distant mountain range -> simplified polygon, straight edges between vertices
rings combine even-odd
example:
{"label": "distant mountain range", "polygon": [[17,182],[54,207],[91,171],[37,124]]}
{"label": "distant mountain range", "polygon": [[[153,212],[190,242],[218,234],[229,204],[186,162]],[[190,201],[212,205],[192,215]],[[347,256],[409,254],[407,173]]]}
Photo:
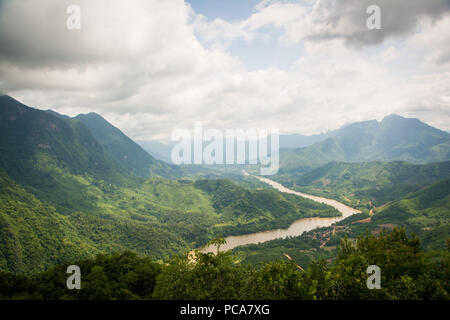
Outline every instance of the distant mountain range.
{"label": "distant mountain range", "polygon": [[137,142],[141,147],[155,158],[164,161],[168,163],[172,163],[171,158],[171,153],[172,147],[177,143],[175,142],[166,143],[155,140],[150,140],[148,141],[137,141]]}
{"label": "distant mountain range", "polygon": [[[375,120],[353,123],[339,129],[316,135],[308,136],[298,134],[280,135],[279,145],[280,149],[281,172],[305,172],[321,166],[333,161],[352,162],[383,161],[407,161],[413,163],[426,163],[450,160],[450,133],[429,126],[417,119],[406,118],[396,115],[386,116],[380,123]],[[171,151],[176,142],[163,142],[155,140],[137,142],[155,158],[171,164]]]}
{"label": "distant mountain range", "polygon": [[[2,138],[0,142],[0,150],[9,150],[0,154],[0,165],[11,171],[11,177],[15,179],[22,175],[18,172],[39,155],[42,159],[44,154],[50,154],[66,167],[76,171],[82,168],[95,176],[109,179],[119,172],[125,172],[146,178],[152,176],[159,176],[167,178],[176,178],[183,175],[182,169],[170,164],[170,154],[175,142],[165,143],[157,141],[141,141],[136,143],[96,113],[81,114],[73,118],[48,110],[46,112],[28,107],[8,96],[0,96],[2,129]],[[280,174],[307,172],[331,162],[407,161],[411,163],[426,163],[450,160],[450,134],[446,132],[432,127],[416,119],[403,118],[397,115],[391,115],[378,122],[376,120],[354,123],[324,134],[305,136],[296,134],[280,136]],[[20,165],[12,158],[20,154],[25,155]],[[73,143],[75,147],[67,148],[66,146]]]}
{"label": "distant mountain range", "polygon": [[331,137],[307,147],[302,148],[281,150],[280,159],[280,173],[299,172],[306,172],[319,167],[333,161],[350,162],[389,161],[400,160],[415,163],[426,163],[450,160],[450,134],[446,132],[432,127],[416,119],[403,118],[397,115],[386,116],[380,123],[375,120],[355,123],[346,126],[334,132]]}
{"label": "distant mountain range", "polygon": [[[335,135],[337,131],[329,131],[329,132],[316,135],[307,136],[298,134],[280,135],[279,139],[279,145],[280,149],[289,149],[300,148],[305,147],[324,140]],[[155,158],[166,162],[171,164],[171,153],[172,147],[176,145],[177,142],[164,142],[156,140],[144,140],[140,141],[137,141],[138,144]]]}

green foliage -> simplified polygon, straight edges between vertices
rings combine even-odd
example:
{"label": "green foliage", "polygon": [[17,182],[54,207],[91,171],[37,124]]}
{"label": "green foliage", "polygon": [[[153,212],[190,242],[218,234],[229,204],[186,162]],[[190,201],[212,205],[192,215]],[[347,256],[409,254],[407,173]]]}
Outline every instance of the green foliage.
{"label": "green foliage", "polygon": [[208,180],[204,179],[195,181],[194,186],[206,192],[211,198],[211,202],[214,209],[221,214],[224,224],[216,226],[216,234],[236,235],[246,233],[279,228],[286,228],[297,219],[316,216],[321,217],[328,217],[339,216],[340,214],[337,210],[329,206],[322,204],[294,195],[281,193],[272,189],[253,190],[249,190],[237,185],[230,181],[225,179]]}
{"label": "green foliage", "polygon": [[[404,229],[400,230],[394,229],[393,233],[382,233],[377,237],[366,235],[359,236],[355,244],[345,239],[341,244],[335,265],[330,272],[334,284],[330,291],[336,295],[336,299],[368,299],[372,298],[381,299],[443,299],[448,298],[447,284],[440,279],[433,279],[430,273],[437,272],[442,275],[442,271],[435,270],[426,256],[420,249],[420,243],[417,237],[408,238]],[[369,265],[377,265],[381,270],[381,290],[367,290],[366,283],[367,276],[366,270]]]}
{"label": "green foliage", "polygon": [[[230,252],[206,253],[196,252],[193,258],[188,255],[175,257],[166,265],[155,263],[148,258],[143,258],[129,252],[110,255],[99,255],[93,259],[84,260],[73,263],[80,266],[82,274],[81,283],[81,290],[67,290],[66,285],[68,264],[64,264],[29,278],[22,276],[0,272],[0,299],[195,299],[200,300],[215,299],[286,299],[295,300],[348,299],[352,300],[367,299],[449,299],[449,275],[450,257],[448,252],[434,252],[430,256],[421,251],[419,240],[415,237],[409,238],[404,230],[395,229],[392,233],[383,233],[377,236],[367,234],[359,236],[355,243],[345,238],[338,249],[339,253],[335,265],[329,265],[323,260],[314,261],[304,272],[292,261],[279,261],[263,264],[257,268],[238,263],[236,257]],[[381,269],[381,289],[368,289],[366,283],[368,276],[367,267],[371,265],[378,265]]]}
{"label": "green foliage", "polygon": [[121,254],[105,255],[99,255],[93,259],[74,262],[81,268],[81,290],[67,290],[66,282],[69,275],[66,272],[68,264],[61,265],[28,279],[22,276],[14,276],[10,274],[0,273],[0,298],[25,299],[46,299],[109,300],[118,299],[122,300],[129,299],[151,299],[156,282],[156,278],[162,270],[162,265],[153,262],[148,258],[142,258],[131,252],[125,252]]}
{"label": "green foliage", "polygon": [[[333,227],[324,228],[319,230],[314,230],[297,237],[269,241],[261,244],[239,247],[233,250],[241,261],[255,265],[261,262],[267,262],[273,260],[285,260],[284,254],[288,254],[303,267],[309,266],[312,261],[320,258],[331,259],[337,256],[336,246],[345,234],[354,239],[366,230],[375,234],[385,230],[390,230],[395,227],[405,227],[410,234],[414,232],[421,240],[422,249],[428,252],[435,250],[445,250],[450,237],[450,180],[445,180],[411,194],[400,200],[391,203],[374,211],[374,215],[370,216],[367,212],[353,215],[335,224],[347,228],[345,233],[337,234],[331,237],[327,236],[323,241],[327,240],[326,246],[320,249],[321,241],[311,238],[314,233],[331,232]],[[363,223],[358,223],[370,217],[370,221]]]}
{"label": "green foliage", "polygon": [[121,165],[134,174],[146,178],[153,176],[160,176],[170,178],[175,178],[180,176],[180,170],[175,166],[169,165],[164,162],[155,159],[137,144],[125,135],[117,128],[113,126],[98,114],[93,113],[79,115],[74,118],[85,125],[91,132],[94,137],[111,156],[115,162]]}
{"label": "green foliage", "polygon": [[243,264],[250,264],[254,266],[257,266],[263,263],[268,263],[272,261],[287,261],[286,254],[294,260],[297,264],[303,268],[307,268],[313,261],[320,259],[325,259],[330,257],[330,251],[320,248],[320,241],[316,239],[312,239],[306,234],[302,235],[297,237],[290,237],[283,239],[277,239],[258,244],[252,244],[235,248],[233,252]]}
{"label": "green foliage", "polygon": [[345,203],[352,199],[352,204],[361,207],[379,206],[393,200],[399,199],[410,193],[442,180],[450,178],[450,161],[421,165],[417,165],[399,161],[386,163],[380,162],[372,162],[352,163],[332,162],[324,166],[303,174],[296,174],[280,175],[275,178],[288,187],[323,196],[336,198]]}
{"label": "green foliage", "polygon": [[450,134],[427,125],[416,119],[407,119],[396,115],[392,115],[384,118],[382,122],[368,121],[350,124],[336,131],[332,137],[305,148],[285,150],[280,153],[280,172],[289,174],[309,171],[334,161],[349,162],[388,161],[399,160],[414,163],[425,163],[450,160]]}
{"label": "green foliage", "polygon": [[409,195],[403,199],[394,202],[376,211],[371,224],[379,225],[389,223],[404,227],[413,232],[423,239],[424,248],[428,250],[437,249],[442,250],[446,248],[445,240],[450,238],[450,179],[448,179]]}

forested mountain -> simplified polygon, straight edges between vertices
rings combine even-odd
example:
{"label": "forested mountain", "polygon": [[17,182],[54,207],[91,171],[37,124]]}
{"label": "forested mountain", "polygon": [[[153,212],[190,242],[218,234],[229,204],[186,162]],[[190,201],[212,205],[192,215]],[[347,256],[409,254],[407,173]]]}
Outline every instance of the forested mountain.
{"label": "forested mountain", "polygon": [[0,96],[0,165],[12,179],[38,192],[45,189],[50,192],[57,192],[62,191],[53,173],[69,173],[75,175],[82,175],[101,181],[118,184],[122,183],[127,172],[124,168],[113,161],[100,144],[92,135],[90,131],[80,122],[76,120],[66,119],[24,105],[8,96]]}
{"label": "forested mountain", "polygon": [[424,163],[450,160],[450,134],[432,127],[416,119],[403,118],[397,115],[391,115],[378,122],[376,120],[354,123],[337,130],[332,137],[308,147],[292,150],[282,150],[280,157],[280,173],[305,172],[333,161],[351,162],[384,161],[402,160],[414,163]]}
{"label": "forested mountain", "polygon": [[145,177],[145,178],[158,175],[164,177],[172,178],[180,176],[179,168],[175,166],[170,166],[165,162],[157,160],[136,143],[125,135],[117,128],[112,125],[99,115],[95,113],[81,114],[74,118],[78,120],[84,124],[91,132],[94,137],[112,157],[116,162],[122,165],[127,169],[138,176]]}

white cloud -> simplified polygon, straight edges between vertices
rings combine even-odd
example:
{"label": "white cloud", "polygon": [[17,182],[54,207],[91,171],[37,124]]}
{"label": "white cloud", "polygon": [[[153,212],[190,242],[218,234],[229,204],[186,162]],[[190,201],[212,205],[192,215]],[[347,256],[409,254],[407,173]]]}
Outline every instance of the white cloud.
{"label": "white cloud", "polygon": [[[143,140],[155,137],[168,137],[176,127],[191,128],[194,121],[203,121],[205,125],[220,129],[235,128],[280,128],[282,132],[316,133],[329,129],[334,129],[347,122],[379,118],[394,112],[406,115],[419,115],[431,123],[449,130],[448,114],[449,70],[442,66],[440,70],[425,64],[416,76],[413,62],[407,77],[388,64],[398,60],[409,61],[406,57],[412,50],[426,56],[432,64],[438,63],[449,47],[445,42],[449,34],[446,18],[426,26],[402,45],[395,43],[376,53],[350,47],[344,37],[332,37],[323,41],[313,41],[303,36],[304,51],[291,70],[282,70],[274,66],[250,72],[241,60],[227,52],[228,45],[236,39],[252,42],[272,34],[273,29],[286,30],[281,39],[290,40],[298,23],[309,23],[307,17],[312,15],[309,2],[290,3],[270,2],[260,5],[248,19],[232,23],[218,19],[211,21],[193,12],[190,6],[180,0],[127,1],[115,0],[77,1],[82,9],[82,31],[70,31],[65,28],[65,9],[69,1],[41,0],[3,1],[0,16],[0,90],[20,99],[24,102],[43,109],[51,108],[71,115],[93,111],[99,112],[133,138]],[[325,30],[320,24],[305,29],[308,34]],[[436,43],[429,43],[421,33],[434,35]],[[346,30],[342,23],[337,27]]]}
{"label": "white cloud", "polygon": [[412,44],[416,46],[416,49],[425,52],[427,62],[440,65],[450,64],[450,15],[438,21],[428,20],[421,21],[421,32],[414,35],[410,40]]}

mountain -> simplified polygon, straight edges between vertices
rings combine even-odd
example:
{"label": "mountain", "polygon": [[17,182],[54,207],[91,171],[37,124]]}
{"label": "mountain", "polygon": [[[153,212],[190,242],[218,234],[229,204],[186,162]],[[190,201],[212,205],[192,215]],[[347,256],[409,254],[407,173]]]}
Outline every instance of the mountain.
{"label": "mountain", "polygon": [[280,135],[279,139],[279,145],[280,149],[293,149],[306,147],[322,141],[334,136],[336,133],[336,131],[330,131],[328,132],[315,135],[307,136],[298,134],[284,135]]}
{"label": "mountain", "polygon": [[112,157],[114,161],[120,164],[134,174],[146,178],[150,176],[159,176],[171,178],[179,176],[179,171],[177,167],[168,165],[167,163],[157,160],[136,143],[99,115],[95,113],[88,114],[81,114],[75,117],[89,129],[94,137]]}
{"label": "mountain", "polygon": [[37,188],[43,183],[51,184],[51,178],[45,173],[53,168],[59,168],[74,174],[82,173],[99,179],[111,182],[120,182],[122,174],[126,173],[124,169],[112,161],[99,142],[94,138],[89,130],[79,121],[61,118],[43,111],[28,107],[8,96],[0,96],[0,167],[4,169],[10,177],[17,181]]}
{"label": "mountain", "polygon": [[380,123],[375,120],[355,123],[346,126],[336,131],[334,136],[310,146],[293,150],[280,150],[280,173],[295,172],[304,172],[321,166],[333,161],[348,162],[387,161],[400,160],[415,163],[424,163],[450,160],[450,134],[430,126],[416,119],[403,118],[397,115],[386,116]]}
{"label": "mountain", "polygon": [[[329,132],[316,135],[308,136],[298,134],[282,135],[279,136],[279,145],[280,149],[292,149],[305,147],[324,140],[335,135],[335,131],[331,131]],[[157,159],[164,161],[168,163],[172,163],[171,158],[171,151],[176,142],[164,142],[153,140],[146,141],[137,141],[138,144],[150,154]],[[246,148],[248,148],[248,142],[246,142]]]}
{"label": "mountain", "polygon": [[171,152],[172,148],[176,143],[171,142],[169,143],[165,143],[155,140],[150,140],[148,141],[137,141],[138,144],[145,150],[155,158],[159,160],[163,161],[167,163],[172,163],[171,156]]}

